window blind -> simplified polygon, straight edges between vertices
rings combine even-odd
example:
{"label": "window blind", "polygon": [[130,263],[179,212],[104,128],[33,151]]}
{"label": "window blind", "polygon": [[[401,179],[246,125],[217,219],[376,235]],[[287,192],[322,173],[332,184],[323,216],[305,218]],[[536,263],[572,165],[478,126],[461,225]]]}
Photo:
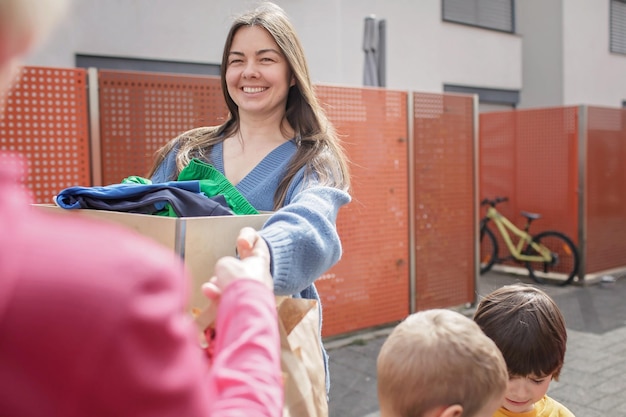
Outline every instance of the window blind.
{"label": "window blind", "polygon": [[514,0],[442,0],[442,17],[444,21],[456,22],[485,28],[514,33]]}
{"label": "window blind", "polygon": [[610,16],[610,51],[615,53],[626,54],[626,1],[620,0],[611,0]]}

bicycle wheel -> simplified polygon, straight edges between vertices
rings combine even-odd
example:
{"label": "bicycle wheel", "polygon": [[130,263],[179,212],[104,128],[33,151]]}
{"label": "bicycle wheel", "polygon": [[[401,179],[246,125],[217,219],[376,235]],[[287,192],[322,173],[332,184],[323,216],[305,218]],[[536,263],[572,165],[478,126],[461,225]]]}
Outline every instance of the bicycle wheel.
{"label": "bicycle wheel", "polygon": [[[579,255],[576,247],[569,237],[562,233],[554,231],[545,231],[533,237],[533,242],[542,244],[550,250],[552,254],[552,258],[550,262],[526,262],[526,266],[529,272],[529,276],[538,283],[545,283],[546,274],[556,274],[565,275],[566,279],[558,284],[562,286],[570,284],[578,272],[579,264]],[[527,255],[538,255],[537,251],[529,244],[523,252]]]}
{"label": "bicycle wheel", "polygon": [[480,274],[483,274],[489,271],[498,259],[498,245],[495,237],[492,231],[486,226],[482,226],[480,233]]}

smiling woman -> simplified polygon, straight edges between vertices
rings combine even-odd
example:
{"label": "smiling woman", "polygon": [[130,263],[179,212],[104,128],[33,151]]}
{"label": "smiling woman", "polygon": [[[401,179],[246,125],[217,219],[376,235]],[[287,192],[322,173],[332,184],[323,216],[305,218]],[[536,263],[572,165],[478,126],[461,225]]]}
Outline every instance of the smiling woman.
{"label": "smiling woman", "polygon": [[[294,130],[284,117],[287,104],[288,91],[295,83],[288,64],[275,41],[266,29],[256,26],[243,27],[235,34],[229,55],[225,76],[228,94],[237,106],[240,117],[247,122],[242,128],[247,129],[245,133],[240,129],[239,134],[224,140],[224,158],[229,163],[224,167],[226,175],[233,184],[239,183],[250,170],[250,167],[256,166],[269,152],[294,136]],[[262,126],[273,130],[280,126],[280,130],[271,133],[258,129]]]}
{"label": "smiling woman", "polygon": [[263,3],[258,8],[235,19],[226,38],[221,65],[221,86],[230,115],[222,125],[193,129],[172,140],[158,151],[149,176],[156,182],[174,180],[194,157],[212,165],[225,176],[258,211],[276,211],[258,233],[270,256],[270,271],[274,281],[274,294],[320,300],[313,282],[341,258],[342,248],[336,228],[336,220],[339,209],[350,201],[348,162],[337,136],[315,96],[302,46],[290,21],[282,9],[272,3]]}

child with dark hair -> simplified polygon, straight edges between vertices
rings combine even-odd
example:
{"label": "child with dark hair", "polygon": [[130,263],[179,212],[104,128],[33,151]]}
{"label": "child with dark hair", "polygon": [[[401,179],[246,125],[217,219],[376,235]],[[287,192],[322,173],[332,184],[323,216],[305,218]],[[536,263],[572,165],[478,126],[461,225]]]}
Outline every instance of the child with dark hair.
{"label": "child with dark hair", "polygon": [[516,284],[505,286],[492,292],[481,300],[473,318],[486,335],[494,341],[504,356],[509,374],[509,379],[504,402],[494,417],[510,416],[523,417],[573,417],[572,413],[563,405],[546,395],[550,382],[558,379],[563,365],[566,348],[567,334],[564,319],[556,303],[543,291],[534,287]]}

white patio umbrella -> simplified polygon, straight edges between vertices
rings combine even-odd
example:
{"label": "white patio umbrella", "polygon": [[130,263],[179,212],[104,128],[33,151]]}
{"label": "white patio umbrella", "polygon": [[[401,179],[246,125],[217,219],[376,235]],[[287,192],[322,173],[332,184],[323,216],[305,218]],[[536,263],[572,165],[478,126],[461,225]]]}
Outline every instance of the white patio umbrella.
{"label": "white patio umbrella", "polygon": [[378,20],[372,15],[365,18],[364,25],[363,49],[365,56],[364,64],[363,83],[366,86],[385,86],[385,52],[384,48],[385,42],[385,20]]}

